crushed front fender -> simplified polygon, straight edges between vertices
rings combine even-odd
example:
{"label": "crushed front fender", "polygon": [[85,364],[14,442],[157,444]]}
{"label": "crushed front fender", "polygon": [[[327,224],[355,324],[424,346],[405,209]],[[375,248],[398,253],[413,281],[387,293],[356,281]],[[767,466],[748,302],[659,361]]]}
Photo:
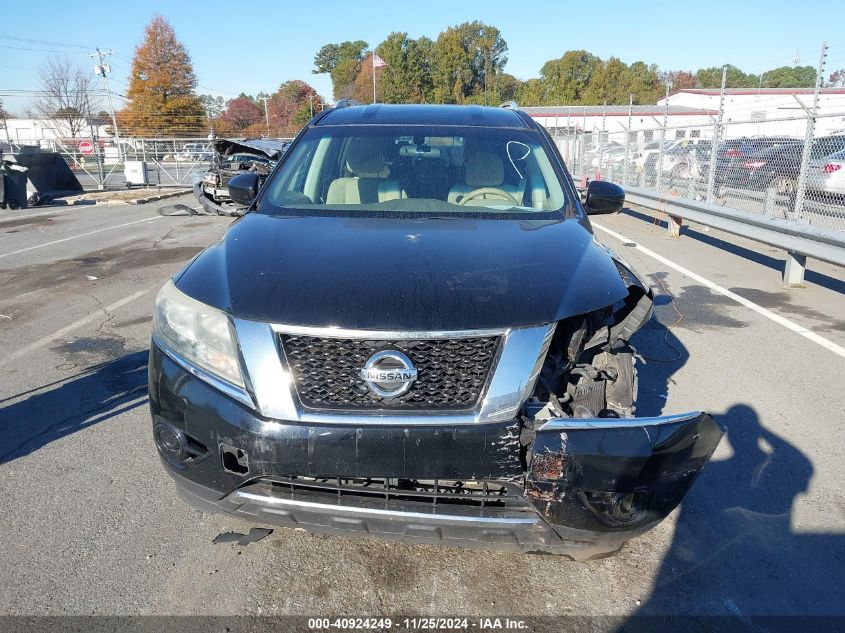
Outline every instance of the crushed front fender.
{"label": "crushed front fender", "polygon": [[551,419],[538,429],[532,450],[526,485],[526,496],[563,539],[621,543],[646,531],[666,517],[681,501],[709,459],[725,432],[707,413],[693,412],[685,414],[650,418]]}

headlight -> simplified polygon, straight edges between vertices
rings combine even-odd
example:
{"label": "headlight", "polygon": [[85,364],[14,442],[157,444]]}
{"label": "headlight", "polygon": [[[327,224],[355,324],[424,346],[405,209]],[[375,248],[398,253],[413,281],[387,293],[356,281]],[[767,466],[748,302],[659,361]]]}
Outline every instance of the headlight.
{"label": "headlight", "polygon": [[228,316],[224,312],[193,299],[178,290],[171,280],[158,293],[154,313],[154,324],[153,335],[158,342],[196,366],[234,385],[243,388],[244,384],[239,365],[237,349]]}

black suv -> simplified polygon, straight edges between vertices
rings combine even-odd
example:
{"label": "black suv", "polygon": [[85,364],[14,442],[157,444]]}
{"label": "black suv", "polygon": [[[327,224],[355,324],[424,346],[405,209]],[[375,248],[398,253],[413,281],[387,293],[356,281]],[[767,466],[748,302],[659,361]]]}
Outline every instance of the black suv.
{"label": "black suv", "polygon": [[606,182],[591,182],[583,206],[560,156],[546,132],[519,109],[448,106],[378,105],[332,109],[312,119],[261,187],[258,173],[241,173],[228,183],[231,196],[250,211],[163,287],[157,299],[149,367],[149,389],[155,444],[182,497],[204,510],[234,512],[253,520],[312,530],[459,545],[563,553],[579,560],[608,554],[663,519],[682,500],[724,433],[708,414],[694,412],[657,418],[634,418],[637,377],[631,337],[652,314],[652,293],[647,283],[622,260],[595,240],[586,214],[618,212],[625,198],[621,188]]}

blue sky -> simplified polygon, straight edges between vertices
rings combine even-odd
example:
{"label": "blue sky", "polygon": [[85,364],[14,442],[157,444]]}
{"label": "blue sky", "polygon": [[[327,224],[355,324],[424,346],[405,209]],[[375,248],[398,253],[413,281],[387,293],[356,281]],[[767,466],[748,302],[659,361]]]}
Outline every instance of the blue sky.
{"label": "blue sky", "polygon": [[[27,0],[4,3],[0,35],[77,45],[72,47],[26,42],[0,37],[0,91],[36,89],[38,66],[61,50],[88,64],[83,47],[114,49],[112,89],[124,95],[131,56],[145,25],[157,11],[168,18],[191,55],[201,92],[230,97],[240,93],[272,92],[285,80],[298,78],[309,82],[322,94],[331,97],[329,76],[311,74],[314,54],[324,43],[360,39],[378,45],[390,31],[406,31],[413,37],[424,35],[434,38],[446,27],[475,18],[499,27],[510,48],[507,71],[523,79],[536,76],[544,62],[570,49],[584,48],[602,57],[617,56],[628,63],[639,60],[676,70],[733,63],[752,73],[791,63],[798,51],[802,64],[816,65],[822,40],[830,42],[829,67],[845,67],[845,37],[840,26],[845,22],[845,3],[824,0],[747,2],[712,0],[708,3],[603,1],[591,2],[492,0],[345,1],[327,0],[315,2],[184,0],[177,2],[111,0],[107,2],[79,0],[73,3]],[[4,97],[7,109],[18,112],[26,105],[27,97]]]}

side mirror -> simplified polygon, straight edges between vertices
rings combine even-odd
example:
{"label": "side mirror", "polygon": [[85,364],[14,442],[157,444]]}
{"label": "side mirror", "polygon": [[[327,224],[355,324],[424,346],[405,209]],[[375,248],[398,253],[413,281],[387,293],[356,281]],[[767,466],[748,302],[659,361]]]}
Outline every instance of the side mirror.
{"label": "side mirror", "polygon": [[259,176],[255,173],[245,173],[234,176],[229,182],[228,187],[229,195],[233,202],[246,206],[250,205],[256,197],[259,189]]}
{"label": "side mirror", "polygon": [[606,181],[591,181],[587,187],[584,205],[588,215],[595,215],[616,213],[620,211],[624,205],[625,195],[624,190],[617,185]]}

